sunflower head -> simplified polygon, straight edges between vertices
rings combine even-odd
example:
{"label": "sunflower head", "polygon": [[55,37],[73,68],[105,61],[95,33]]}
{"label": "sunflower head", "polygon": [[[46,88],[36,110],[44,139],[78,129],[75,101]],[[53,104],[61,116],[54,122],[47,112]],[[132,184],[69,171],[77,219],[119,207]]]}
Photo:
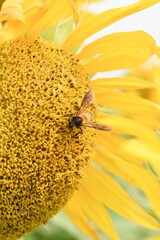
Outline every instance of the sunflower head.
{"label": "sunflower head", "polygon": [[[82,132],[77,128],[69,129],[69,115],[75,114],[75,109],[80,106],[83,98],[90,88],[87,73],[92,74],[109,71],[136,67],[157,51],[156,43],[152,37],[142,31],[122,33],[114,33],[87,43],[89,37],[124,17],[159,2],[159,0],[140,1],[125,7],[111,9],[95,15],[82,11],[84,18],[80,18],[76,0],[38,1],[5,0],[0,10],[0,67],[0,131],[0,194],[0,240],[14,240],[33,230],[45,222],[62,208],[77,188],[85,174],[93,153],[95,134],[93,129],[83,127]],[[99,239],[93,230],[89,223],[95,224],[111,239],[117,240],[119,239],[104,205],[123,216],[146,226],[158,228],[153,218],[149,215],[133,201],[112,177],[114,175],[120,177],[146,193],[152,200],[152,191],[148,194],[148,187],[145,182],[150,182],[154,190],[156,185],[141,167],[143,162],[136,158],[135,165],[132,164],[135,159],[130,151],[126,157],[125,143],[128,139],[124,139],[120,136],[134,136],[138,138],[148,147],[148,142],[156,151],[154,165],[159,168],[159,141],[148,127],[142,127],[149,115],[154,120],[157,113],[157,107],[127,92],[128,89],[132,90],[151,86],[145,81],[135,78],[126,78],[97,79],[91,83],[96,93],[96,98],[103,111],[99,111],[99,115],[104,124],[112,126],[114,130],[111,135],[102,133],[97,137],[98,143],[96,149],[98,157],[90,171],[88,179],[83,181],[80,191],[76,191],[77,195],[70,201],[67,214],[72,218],[80,229],[93,239]],[[108,120],[107,106],[116,111],[112,111]],[[40,40],[40,37],[50,40],[53,44]],[[94,113],[94,105],[87,110]],[[83,5],[86,0],[79,0]],[[56,43],[60,43],[61,47],[57,47]],[[159,210],[159,194],[157,203]],[[69,52],[75,52],[75,57]],[[140,166],[137,171],[137,161]]]}
{"label": "sunflower head", "polygon": [[72,55],[39,40],[32,42],[24,40],[15,40],[11,42],[3,44],[0,55],[1,67],[1,86],[0,90],[1,112],[1,119],[0,123],[1,133],[0,143],[1,148],[0,187],[1,193],[0,204],[3,214],[0,219],[0,239],[15,239],[27,232],[46,222],[48,218],[59,211],[70,197],[72,193],[77,187],[86,170],[93,152],[94,134],[92,130],[83,128],[81,134],[79,129],[74,128],[71,132],[68,127],[68,116],[64,116],[75,112],[74,107],[80,105],[84,95],[89,88],[87,76],[80,64]]}

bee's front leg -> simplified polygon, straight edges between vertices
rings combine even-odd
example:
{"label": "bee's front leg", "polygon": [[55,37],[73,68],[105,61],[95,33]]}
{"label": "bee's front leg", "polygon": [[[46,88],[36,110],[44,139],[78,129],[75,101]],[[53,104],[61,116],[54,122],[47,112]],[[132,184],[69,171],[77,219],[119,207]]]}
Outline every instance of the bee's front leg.
{"label": "bee's front leg", "polygon": [[79,131],[73,136],[77,138],[79,134],[83,134],[82,128],[80,127],[78,127]]}
{"label": "bee's front leg", "polygon": [[80,126],[79,129],[80,130],[79,133],[82,134],[83,134],[82,128]]}

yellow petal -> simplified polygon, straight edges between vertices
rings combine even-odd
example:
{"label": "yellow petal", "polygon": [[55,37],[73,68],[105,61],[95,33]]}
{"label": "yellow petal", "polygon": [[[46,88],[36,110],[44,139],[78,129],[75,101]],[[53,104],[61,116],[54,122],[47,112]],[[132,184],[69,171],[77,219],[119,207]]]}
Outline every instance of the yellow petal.
{"label": "yellow petal", "polygon": [[77,55],[79,59],[81,59],[99,54],[100,55],[94,58],[90,58],[86,64],[85,60],[84,63],[88,73],[92,73],[105,71],[109,71],[119,69],[136,67],[142,63],[147,59],[154,53],[156,52],[156,44],[154,40],[151,36],[146,33],[142,31],[134,31],[136,32],[117,33],[106,36],[95,41],[86,46],[79,55]]}
{"label": "yellow petal", "polygon": [[0,31],[0,43],[5,41],[16,37],[25,34],[33,39],[40,35],[41,32],[46,28],[57,21],[65,18],[69,16],[74,15],[75,21],[78,21],[78,15],[75,7],[75,3],[70,0],[54,0],[54,4],[52,0],[41,1],[41,0],[32,1],[34,0],[28,0],[30,1],[24,0],[25,1],[17,0],[12,1],[10,0],[6,0],[3,5],[0,14],[0,18],[1,22],[5,20],[4,25],[3,23],[2,28]]}
{"label": "yellow petal", "polygon": [[151,147],[156,150],[160,153],[159,142],[159,138],[153,130],[149,127],[139,123],[139,122],[132,120],[128,118],[117,116],[108,116],[107,114],[107,117],[101,117],[101,121],[112,127],[113,127],[113,132],[120,132],[123,134],[131,135],[136,137],[140,139],[145,143],[147,144],[151,144]]}
{"label": "yellow petal", "polygon": [[84,62],[85,67],[88,74],[92,74],[98,72],[104,72],[116,70],[125,69],[136,67],[141,64],[151,56],[154,52],[153,52],[149,50],[153,47],[148,45],[148,48],[146,52],[145,49],[142,48],[140,52],[141,55],[137,55],[139,54],[133,52],[132,49],[127,53],[114,53],[111,55],[102,55],[98,57],[94,58],[94,59],[87,63]]}
{"label": "yellow petal", "polygon": [[76,7],[76,2],[78,1],[73,0],[69,0],[70,5],[73,12],[74,19],[76,26],[78,24],[79,18],[78,13]]}
{"label": "yellow petal", "polygon": [[[110,93],[112,92],[108,92],[104,93],[96,93],[98,104],[104,106],[108,108],[108,107],[115,110],[117,114],[132,118],[140,123],[142,123],[149,126],[153,129],[154,129],[158,128],[159,122],[159,116],[160,112],[159,110],[159,106],[149,101],[142,98],[139,98],[138,96],[127,93],[116,92]],[[98,115],[99,117],[103,117],[103,113],[102,112],[98,110]],[[126,98],[122,98],[124,97],[124,94]],[[98,122],[98,117],[97,120]]]}
{"label": "yellow petal", "polygon": [[[147,164],[147,162],[154,166],[158,165],[159,161],[159,152],[155,151],[155,150],[151,144],[149,144],[145,143],[140,140],[134,139],[134,140],[130,141],[132,140],[126,142],[122,145],[124,150],[130,155],[132,155],[132,157],[138,157],[145,160]],[[134,151],[134,149],[137,149],[137,151]],[[159,140],[159,145],[160,143],[160,138]],[[156,161],[156,165],[155,164]],[[157,168],[156,170],[158,170]]]}
{"label": "yellow petal", "polygon": [[159,2],[159,0],[141,0],[134,4],[125,7],[110,9],[112,10],[108,10],[89,18],[88,21],[81,25],[72,32],[67,39],[64,45],[65,48],[69,49],[69,50],[77,47],[78,46],[86,39],[90,36],[99,31],[105,28],[115,22],[123,18],[136,12],[140,11],[153,5]]}
{"label": "yellow petal", "polygon": [[25,19],[22,5],[22,1],[18,0],[10,1],[11,0],[6,0],[3,4],[1,9],[0,16],[1,27],[0,32],[0,44],[13,38],[18,36],[23,30],[25,25]]}
{"label": "yellow petal", "polygon": [[[144,164],[144,159],[142,159],[138,157],[135,156],[134,158],[125,151],[124,150],[123,146],[124,146],[126,141],[128,141],[129,140],[118,137],[123,140],[121,141],[123,142],[117,141],[115,141],[116,136],[117,138],[116,134],[112,134],[111,136],[105,136],[107,137],[99,136],[97,139],[99,145],[100,143],[99,150],[97,147],[97,151],[99,152],[101,147],[105,154],[107,159],[113,159],[115,160],[112,160],[117,162],[121,159],[125,159],[124,160],[135,164],[141,166],[139,165]],[[109,166],[107,167],[112,167],[109,163]],[[119,142],[119,145],[116,143]],[[107,133],[106,135],[108,135]],[[116,149],[115,147],[116,145]],[[121,164],[121,161],[120,162]]]}
{"label": "yellow petal", "polygon": [[14,1],[8,0],[6,0],[3,4],[1,9],[0,16],[0,22],[2,23],[3,21],[14,20],[18,20],[24,22],[24,17],[23,12],[22,1],[18,0],[12,0]]}
{"label": "yellow petal", "polygon": [[152,69],[150,76],[149,75],[151,82],[152,80],[155,85],[156,87],[154,90],[150,91],[150,94],[149,99],[154,102],[158,104],[160,104],[160,68],[158,67],[156,67]]}
{"label": "yellow petal", "polygon": [[135,203],[112,177],[97,169],[92,167],[92,168],[89,174],[89,178],[86,179],[85,184],[86,188],[90,189],[91,185],[94,190],[94,197],[100,201],[108,207],[117,213],[129,219],[145,226],[148,227],[155,229],[159,229],[159,225],[152,216],[151,216]]}
{"label": "yellow petal", "polygon": [[112,239],[118,240],[119,238],[114,228],[109,215],[108,215],[106,210],[104,206],[98,201],[94,197],[92,193],[92,190],[94,190],[90,188],[86,188],[85,184],[82,183],[80,190],[80,191],[77,192],[77,203],[78,201],[80,205],[83,210],[89,219],[96,224],[96,226],[108,236]]}
{"label": "yellow petal", "polygon": [[[118,160],[119,158],[124,159],[129,162],[139,165],[143,164],[144,162],[144,160],[135,156],[133,158],[132,156],[127,154],[127,152],[120,146],[123,146],[128,139],[123,138],[111,132],[108,134],[105,133],[107,132],[99,132],[101,133],[97,134],[97,138],[98,146],[104,147],[104,151],[106,155],[107,153],[108,158],[116,158],[118,162]],[[109,152],[106,150],[109,149]]]}
{"label": "yellow petal", "polygon": [[151,36],[150,36],[146,33],[142,31],[134,31],[132,32],[123,32],[110,34],[94,41],[84,47],[78,55],[77,53],[78,58],[81,59],[86,58],[92,56],[96,54],[103,54],[112,55],[114,51],[115,52],[122,53],[132,52],[139,53],[143,47],[146,51],[148,46],[153,46],[154,49],[155,45],[155,42]]}
{"label": "yellow petal", "polygon": [[29,37],[31,38],[35,38],[45,29],[49,26],[57,21],[66,17],[72,14],[72,10],[69,3],[70,3],[69,0],[54,0],[54,4],[52,0],[48,0],[46,1],[40,5],[35,7],[33,4],[27,9],[25,13],[27,21],[26,32],[27,32]]}
{"label": "yellow petal", "polygon": [[115,78],[104,78],[98,79],[91,81],[91,85],[93,89],[97,90],[99,92],[104,92],[109,90],[107,89],[117,89],[130,90],[134,90],[148,88],[153,88],[156,86],[152,83],[147,81],[140,78],[132,77],[117,77]]}
{"label": "yellow petal", "polygon": [[99,106],[100,105],[105,106],[111,108],[116,109],[119,111],[123,111],[123,114],[130,115],[133,117],[135,117],[138,119],[150,120],[152,125],[154,123],[155,125],[155,120],[158,121],[159,111],[159,106],[153,103],[152,102],[137,96],[131,93],[123,92],[108,92],[107,94],[102,92],[102,93],[95,92],[96,94],[96,98]]}
{"label": "yellow petal", "polygon": [[[148,199],[151,205],[152,205],[152,209],[159,218],[160,214],[159,201],[160,197],[160,187],[158,179],[150,172],[146,169],[144,167],[144,163],[146,159],[142,159],[143,163],[142,167],[135,164],[117,156],[113,154],[106,149],[104,150],[103,148],[97,147],[96,151],[97,155],[95,159],[95,162],[108,171],[113,174],[120,177],[132,185],[142,190]],[[139,152],[139,147],[134,145],[130,147],[136,147],[134,148],[133,148],[132,152]]]}
{"label": "yellow petal", "polygon": [[138,138],[139,139],[146,145],[151,147],[152,151],[154,152],[154,156],[152,159],[148,159],[155,170],[160,176],[160,167],[159,162],[160,150],[159,145],[160,147],[160,142],[158,137],[154,131],[149,127],[134,120],[129,119],[127,118],[116,116],[107,116],[107,118],[103,118],[102,121],[103,123],[112,127],[115,132],[123,134],[131,135]]}
{"label": "yellow petal", "polygon": [[74,196],[68,201],[68,202],[64,208],[64,211],[69,217],[77,226],[82,232],[89,236],[93,239],[96,240],[100,240],[100,239],[96,232],[91,226],[88,221],[83,211],[82,210],[80,205]]}

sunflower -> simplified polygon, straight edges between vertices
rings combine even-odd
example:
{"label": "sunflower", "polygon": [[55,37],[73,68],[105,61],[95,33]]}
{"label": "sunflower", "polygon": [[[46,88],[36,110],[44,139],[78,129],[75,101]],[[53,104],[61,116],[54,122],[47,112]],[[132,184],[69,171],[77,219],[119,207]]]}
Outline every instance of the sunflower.
{"label": "sunflower", "polygon": [[[151,6],[159,1],[149,1],[143,0],[125,7],[108,10],[96,15],[90,14],[84,11],[84,1],[79,2],[81,10],[78,14],[78,1],[65,0],[25,1],[11,1],[7,0],[2,2],[0,16],[1,24],[0,35],[1,51],[0,55],[1,69],[1,86],[0,90],[1,108],[1,119],[0,123],[1,135],[1,145],[0,185],[1,193],[0,204],[1,208],[0,227],[0,240],[14,240],[35,229],[63,208],[65,212],[82,231],[93,239],[100,239],[90,223],[91,221],[110,238],[115,240],[119,239],[109,215],[106,207],[127,218],[146,227],[158,230],[160,225],[154,215],[159,216],[158,203],[159,195],[159,188],[158,179],[154,177],[145,165],[147,161],[135,154],[128,153],[128,145],[132,144],[135,139],[140,143],[140,147],[149,144],[153,147],[152,160],[147,158],[157,175],[159,171],[158,159],[159,155],[159,139],[152,128],[154,122],[158,121],[159,109],[156,104],[134,95],[131,91],[135,90],[154,87],[148,81],[134,77],[122,77],[90,81],[95,73],[136,67],[158,51],[154,39],[143,31],[128,32],[111,34],[98,39],[86,45],[84,41],[95,33],[124,17]],[[73,116],[81,105],[83,98],[92,87],[96,96],[97,105],[91,104],[87,109],[98,123],[102,123],[114,129],[110,132],[105,132],[86,127],[69,129],[68,124],[68,115]],[[133,194],[129,195],[118,179],[125,181],[141,192],[151,205],[150,209],[142,207],[142,202],[134,198]]]}

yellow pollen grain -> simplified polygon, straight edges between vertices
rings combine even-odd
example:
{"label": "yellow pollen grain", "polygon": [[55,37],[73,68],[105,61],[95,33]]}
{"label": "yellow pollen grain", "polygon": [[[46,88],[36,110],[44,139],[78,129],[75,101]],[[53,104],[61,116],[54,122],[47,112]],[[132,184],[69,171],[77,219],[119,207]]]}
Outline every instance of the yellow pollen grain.
{"label": "yellow pollen grain", "polygon": [[94,130],[84,128],[81,135],[78,128],[74,128],[71,132],[68,127],[68,117],[64,114],[75,113],[75,106],[79,106],[85,94],[89,89],[89,84],[87,75],[81,65],[71,54],[59,49],[48,43],[38,40],[34,42],[30,42],[26,40],[14,40],[2,45],[0,52],[0,103],[0,196],[0,240],[14,240],[33,230],[44,223],[61,209],[70,197],[75,189],[77,189],[80,181],[85,175],[86,170],[92,157],[95,138]]}

